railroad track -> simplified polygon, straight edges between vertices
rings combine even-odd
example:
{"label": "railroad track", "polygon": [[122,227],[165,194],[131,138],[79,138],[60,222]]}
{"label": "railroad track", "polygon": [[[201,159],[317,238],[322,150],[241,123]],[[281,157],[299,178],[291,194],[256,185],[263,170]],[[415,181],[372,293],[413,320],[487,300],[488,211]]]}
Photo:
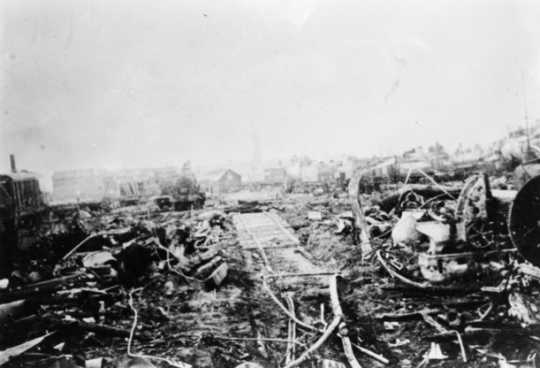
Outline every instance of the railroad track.
{"label": "railroad track", "polygon": [[290,227],[281,217],[274,213],[270,212],[262,212],[258,213],[251,213],[237,214],[232,218],[239,232],[239,240],[244,249],[258,248],[260,245],[264,248],[293,247],[298,245],[299,241]]}
{"label": "railroad track", "polygon": [[[268,212],[237,214],[233,216],[233,221],[237,230],[240,244],[247,254],[250,264],[252,251],[256,251],[261,255],[263,267],[262,272],[262,285],[273,301],[288,318],[288,342],[285,363],[285,368],[295,367],[307,360],[321,347],[330,336],[337,332],[346,330],[343,313],[339,302],[337,281],[339,276],[334,273],[329,272],[314,264],[300,246],[300,242],[288,224],[276,213]],[[306,280],[327,285],[332,313],[332,318],[329,323],[324,322],[322,328],[300,319],[297,314],[298,309],[295,305],[290,292],[292,286],[301,284],[305,285]],[[317,333],[319,337],[301,355],[295,352],[296,343],[298,338],[295,332],[297,328]],[[345,355],[351,368],[361,368],[354,355],[349,337],[342,333],[340,337]],[[288,293],[281,294],[282,300],[275,294],[270,285],[271,281],[280,281],[273,286],[280,288],[287,284]],[[321,308],[321,319],[324,313]],[[285,296],[286,303],[282,302]]]}
{"label": "railroad track", "polygon": [[289,225],[278,215],[272,212],[262,212],[258,213],[247,213],[234,215],[233,220],[237,230],[240,244],[245,251],[257,251],[262,255],[264,266],[268,274],[289,275],[295,274],[299,277],[311,275],[316,276],[332,275],[334,273],[328,272],[317,266],[309,259],[309,255],[300,246],[300,242]]}

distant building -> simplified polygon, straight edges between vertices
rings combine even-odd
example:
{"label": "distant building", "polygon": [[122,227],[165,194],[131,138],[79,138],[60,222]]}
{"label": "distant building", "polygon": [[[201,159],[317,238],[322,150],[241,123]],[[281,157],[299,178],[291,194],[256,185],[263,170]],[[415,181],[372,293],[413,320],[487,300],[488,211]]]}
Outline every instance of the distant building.
{"label": "distant building", "polygon": [[345,177],[347,178],[351,178],[356,170],[363,164],[362,160],[359,159],[351,156],[347,156],[342,162],[342,165],[340,166],[338,170],[340,173],[344,173]]}
{"label": "distant building", "polygon": [[101,201],[106,194],[106,176],[105,171],[89,169],[87,170],[71,170],[54,172],[52,177],[53,185],[53,196],[54,201],[62,202],[75,201]]}
{"label": "distant building", "polygon": [[200,182],[202,188],[206,191],[213,193],[227,193],[237,191],[241,189],[242,185],[242,179],[241,175],[230,169],[225,170],[220,170],[211,172],[206,175],[201,176]]}
{"label": "distant building", "polygon": [[106,170],[85,169],[87,170],[70,170],[54,172],[52,177],[53,185],[52,199],[56,202],[95,201],[101,201],[105,199],[139,198],[152,196],[161,194],[161,188],[170,185],[176,181],[179,176],[178,170],[171,168],[144,168],[140,169]]}
{"label": "distant building", "polygon": [[[426,160],[412,158],[410,159],[401,159],[397,161],[397,164],[401,173],[405,175],[410,171],[420,171],[418,170],[428,171],[432,169],[432,166],[430,162]],[[413,174],[418,174],[416,173],[410,173]]]}
{"label": "distant building", "polygon": [[[294,156],[287,164],[286,169],[286,173],[288,178],[300,181],[306,183],[314,183],[318,181],[318,176],[319,172],[318,165],[307,157],[302,157]],[[269,173],[269,175],[275,175],[270,173]]]}
{"label": "distant building", "polygon": [[447,168],[450,164],[450,156],[445,149],[440,143],[436,142],[436,143],[428,148],[428,154],[427,159],[430,163],[432,168],[436,170],[443,170]]}
{"label": "distant building", "polygon": [[323,163],[325,162],[320,162],[318,166],[317,180],[320,182],[326,182],[326,183],[334,181],[336,177],[337,170],[336,166],[335,166],[332,161],[330,164]]}
{"label": "distant building", "polygon": [[318,175],[319,171],[316,164],[315,163],[311,163],[309,164],[301,167],[300,175],[300,179],[302,182],[309,183],[314,183],[318,181],[319,179]]}
{"label": "distant building", "polygon": [[450,159],[454,167],[472,167],[486,156],[489,155],[479,146],[469,147],[465,148],[461,143],[453,154]]}
{"label": "distant building", "polygon": [[113,177],[113,182],[115,186],[115,195],[111,195],[108,197],[118,197],[122,199],[133,199],[153,196],[161,194],[161,191],[155,176],[154,169],[148,169],[142,168],[140,169],[133,169],[117,170],[110,172]]}
{"label": "distant building", "polygon": [[155,180],[160,186],[164,184],[173,183],[179,178],[180,174],[179,170],[177,168],[173,167],[164,167],[162,168],[157,168],[153,169],[153,173]]}
{"label": "distant building", "polygon": [[285,168],[277,167],[279,168],[269,168],[264,170],[264,181],[269,184],[279,184],[287,182],[288,176],[287,172]]}

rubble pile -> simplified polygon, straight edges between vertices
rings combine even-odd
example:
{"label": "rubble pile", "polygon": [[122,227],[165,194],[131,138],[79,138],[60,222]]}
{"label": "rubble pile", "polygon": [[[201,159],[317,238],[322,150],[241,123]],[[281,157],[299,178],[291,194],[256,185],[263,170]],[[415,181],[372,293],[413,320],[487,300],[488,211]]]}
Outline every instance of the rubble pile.
{"label": "rubble pile", "polygon": [[[193,213],[158,212],[141,214],[128,210],[121,212],[92,214],[88,211],[79,211],[57,222],[44,231],[34,248],[41,250],[32,254],[23,254],[16,265],[25,266],[15,268],[10,277],[2,280],[0,295],[0,323],[4,331],[0,343],[2,347],[11,347],[17,343],[25,343],[35,337],[50,334],[40,345],[40,354],[25,354],[10,362],[14,366],[48,366],[62,357],[73,357],[81,366],[95,355],[107,358],[126,355],[126,338],[134,345],[142,341],[148,354],[159,351],[160,355],[172,344],[171,336],[176,336],[174,357],[182,357],[178,361],[197,360],[193,349],[175,350],[183,340],[186,346],[193,347],[193,341],[200,341],[206,333],[227,335],[228,328],[222,321],[226,318],[227,311],[210,312],[220,305],[236,308],[234,300],[241,294],[239,287],[248,282],[242,274],[242,256],[235,249],[235,240],[228,217],[222,212],[212,211]],[[140,317],[137,326],[133,325],[134,309]],[[65,246],[67,240],[77,240],[68,250]],[[167,331],[160,328],[171,320],[176,321],[174,325],[167,323]],[[5,349],[0,357],[7,356]],[[221,295],[216,294],[216,289],[220,289]]]}
{"label": "rubble pile", "polygon": [[[525,260],[513,245],[507,228],[505,215],[508,208],[503,201],[493,204],[476,178],[457,190],[452,187],[420,187],[415,190],[410,186],[371,197],[361,196],[363,216],[368,230],[371,250],[365,254],[354,237],[354,216],[350,213],[351,206],[334,199],[307,201],[285,211],[285,216],[300,235],[303,245],[319,264],[329,265],[350,281],[350,290],[343,295],[344,304],[362,342],[382,353],[398,366],[453,366],[536,367],[536,352],[540,346],[539,331],[539,269]],[[473,212],[463,214],[465,201],[469,208],[475,205]]]}
{"label": "rubble pile", "polygon": [[[203,210],[178,212],[135,206],[113,210],[101,208],[59,212],[49,218],[31,250],[21,253],[9,278],[0,281],[0,324],[5,333],[0,335],[0,366],[27,367],[335,367],[536,367],[540,345],[540,271],[534,250],[529,246],[538,234],[525,225],[538,220],[535,216],[522,216],[537,191],[526,185],[522,191],[514,191],[502,180],[491,180],[484,175],[475,175],[463,183],[438,183],[402,185],[371,193],[329,191],[325,193],[284,193],[257,198],[252,191],[247,199],[209,201]],[[280,239],[266,227],[252,223],[266,243],[262,244],[247,226],[241,231],[237,221],[239,214],[262,218],[292,236]]]}

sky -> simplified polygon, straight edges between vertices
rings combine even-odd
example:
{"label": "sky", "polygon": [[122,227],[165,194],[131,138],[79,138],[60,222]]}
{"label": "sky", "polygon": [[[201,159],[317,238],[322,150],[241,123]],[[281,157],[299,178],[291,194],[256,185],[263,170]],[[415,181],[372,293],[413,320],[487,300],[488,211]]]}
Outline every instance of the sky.
{"label": "sky", "polygon": [[540,1],[464,0],[218,0],[4,0],[0,2],[0,170],[8,169],[8,153],[15,153],[19,168],[41,171],[76,168],[151,167],[180,164],[188,159],[197,164],[251,161],[254,156],[254,141],[258,139],[263,160],[303,153],[318,158],[341,154],[363,156],[398,153],[416,145],[438,142],[449,147],[494,141],[524,122],[525,109],[531,121],[540,116]]}

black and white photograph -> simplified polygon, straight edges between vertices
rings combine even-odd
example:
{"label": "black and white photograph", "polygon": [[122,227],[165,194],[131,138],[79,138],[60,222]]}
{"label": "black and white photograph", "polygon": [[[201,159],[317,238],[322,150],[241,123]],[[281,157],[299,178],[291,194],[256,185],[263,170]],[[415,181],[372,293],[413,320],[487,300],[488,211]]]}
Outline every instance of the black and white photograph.
{"label": "black and white photograph", "polygon": [[540,368],[540,1],[527,0],[0,0],[0,368]]}

